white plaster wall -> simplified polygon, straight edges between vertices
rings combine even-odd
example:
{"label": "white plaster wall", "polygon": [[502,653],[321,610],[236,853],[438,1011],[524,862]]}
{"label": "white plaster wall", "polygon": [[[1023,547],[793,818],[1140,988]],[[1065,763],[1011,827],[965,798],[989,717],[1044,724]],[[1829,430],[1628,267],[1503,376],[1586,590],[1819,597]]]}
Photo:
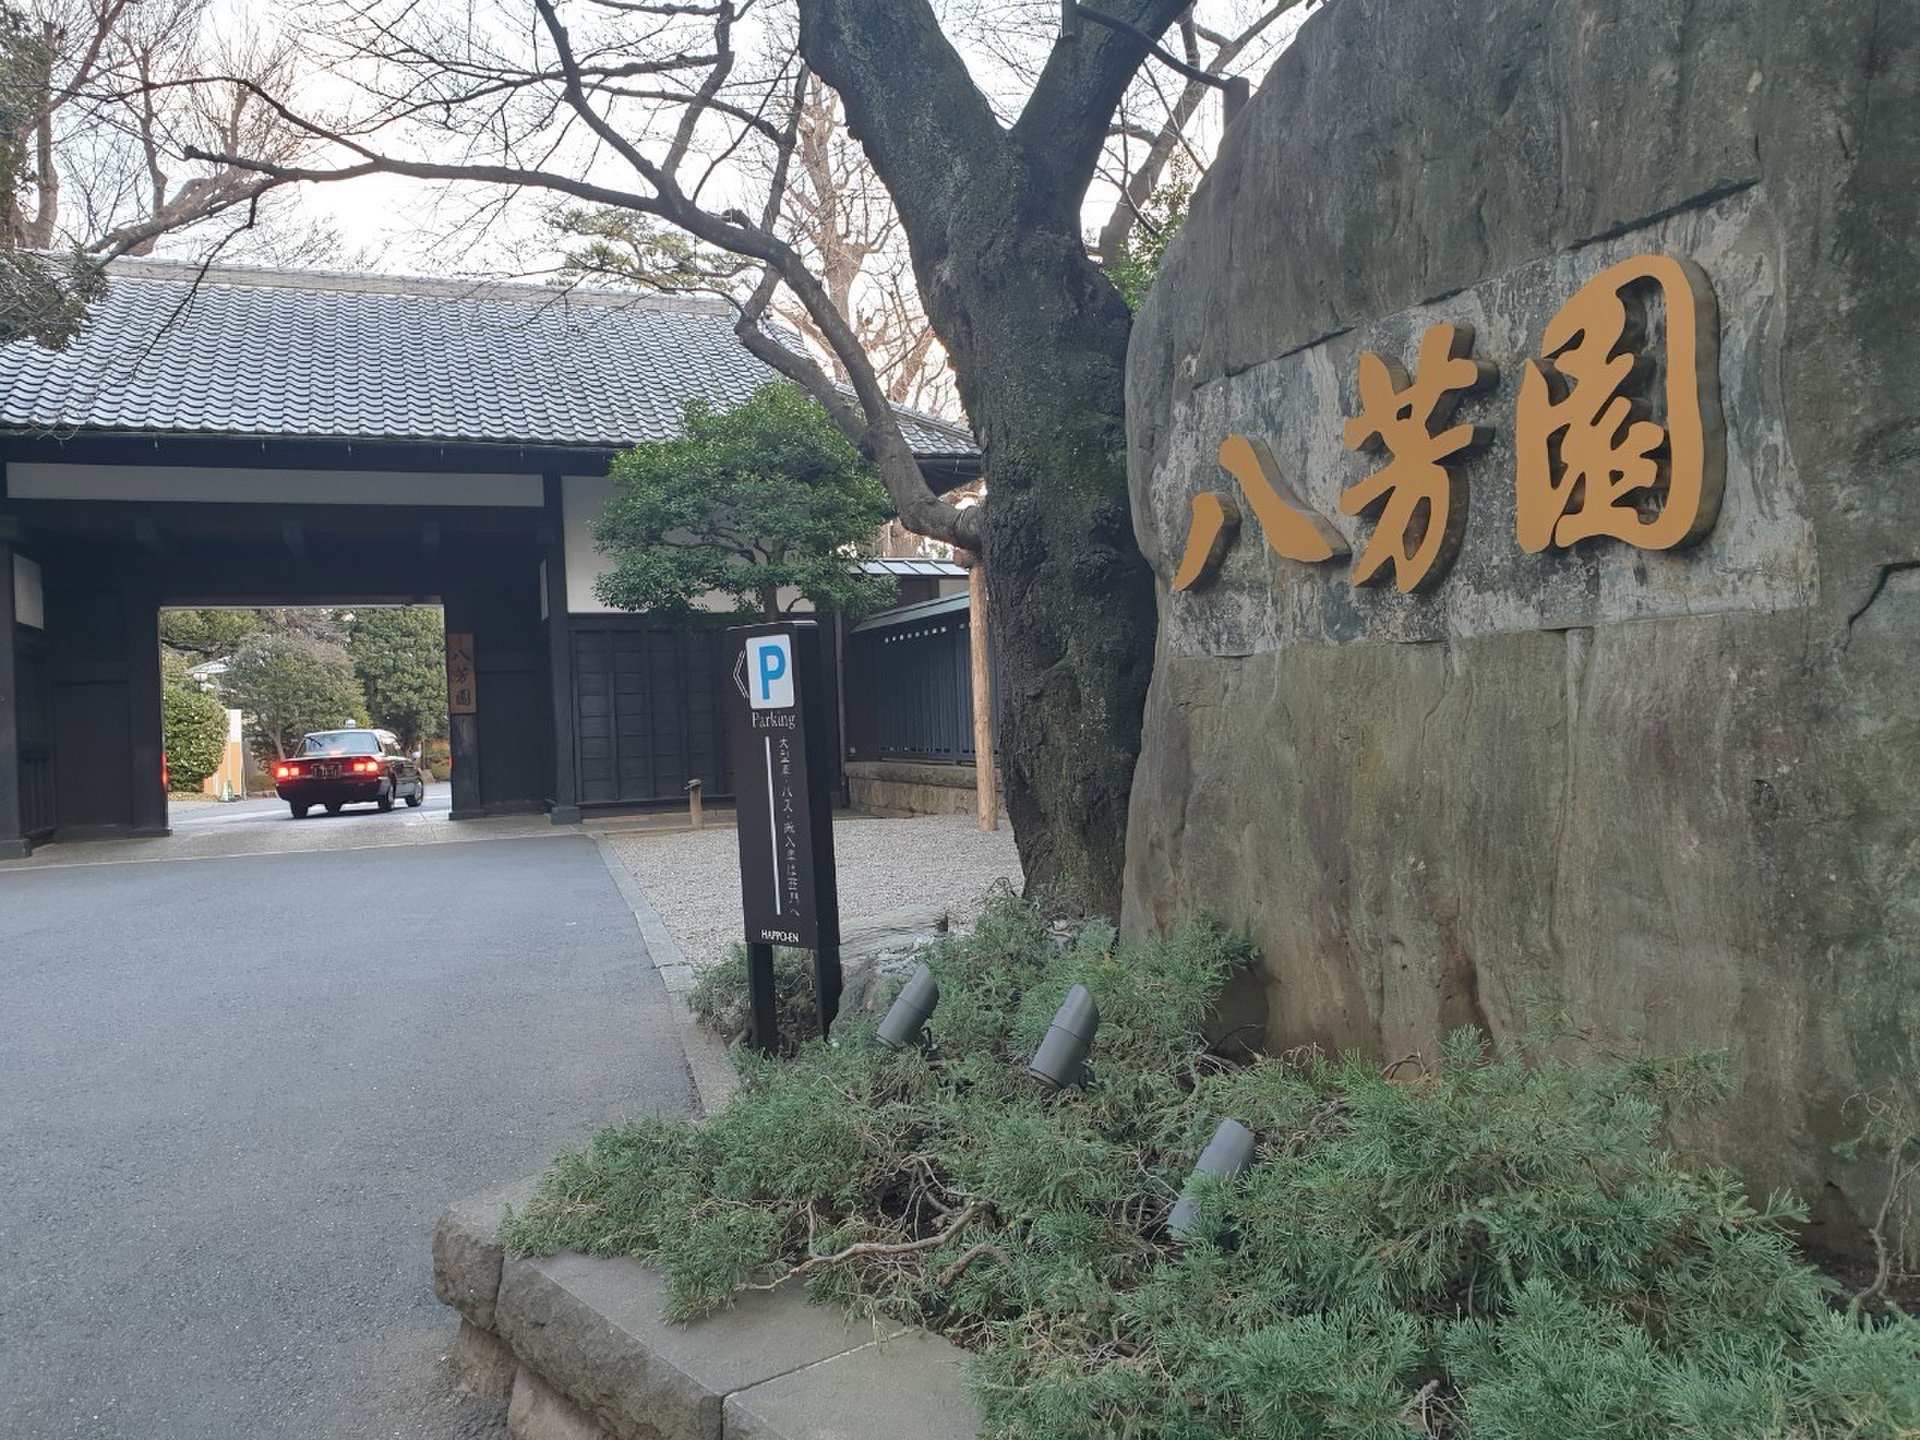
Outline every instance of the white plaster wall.
{"label": "white plaster wall", "polygon": [[567,607],[570,614],[620,613],[599,601],[594,591],[595,580],[609,568],[606,558],[601,554],[591,534],[591,525],[599,518],[614,492],[614,481],[608,476],[566,476],[561,479]]}
{"label": "white plaster wall", "polygon": [[[563,476],[561,481],[568,613],[579,615],[631,613],[604,604],[595,594],[595,583],[611,566],[592,537],[591,526],[602,514],[616,487],[609,476]],[[797,592],[785,589],[780,598],[784,607],[794,614],[812,614],[812,605],[798,600]],[[732,609],[730,599],[712,592],[697,602],[699,608],[718,613]]]}

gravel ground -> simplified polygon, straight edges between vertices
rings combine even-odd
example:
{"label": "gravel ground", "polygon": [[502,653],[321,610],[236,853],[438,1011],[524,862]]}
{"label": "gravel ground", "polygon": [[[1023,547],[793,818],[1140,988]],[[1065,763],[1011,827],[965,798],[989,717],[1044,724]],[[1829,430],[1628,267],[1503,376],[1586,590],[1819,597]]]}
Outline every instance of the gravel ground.
{"label": "gravel ground", "polygon": [[[957,926],[969,925],[994,881],[1003,877],[1019,888],[1022,874],[1010,826],[1003,820],[998,832],[984,833],[971,816],[925,816],[908,819],[838,818],[833,828],[842,917],[847,922],[911,904],[943,904]],[[692,966],[703,967],[719,962],[741,937],[740,880],[736,836],[730,822],[697,832],[639,833],[606,837],[658,910]]]}

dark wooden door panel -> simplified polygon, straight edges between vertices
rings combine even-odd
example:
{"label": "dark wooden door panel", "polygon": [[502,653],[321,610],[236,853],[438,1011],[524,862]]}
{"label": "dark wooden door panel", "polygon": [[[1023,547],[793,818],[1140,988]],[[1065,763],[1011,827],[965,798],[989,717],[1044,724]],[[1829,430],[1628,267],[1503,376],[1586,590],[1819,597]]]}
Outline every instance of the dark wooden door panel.
{"label": "dark wooden door panel", "polygon": [[575,622],[573,629],[576,743],[582,804],[677,802],[684,798],[687,781],[698,778],[708,799],[732,793],[726,765],[725,713],[713,688],[723,676],[724,636],[714,631],[670,628],[641,621]]}

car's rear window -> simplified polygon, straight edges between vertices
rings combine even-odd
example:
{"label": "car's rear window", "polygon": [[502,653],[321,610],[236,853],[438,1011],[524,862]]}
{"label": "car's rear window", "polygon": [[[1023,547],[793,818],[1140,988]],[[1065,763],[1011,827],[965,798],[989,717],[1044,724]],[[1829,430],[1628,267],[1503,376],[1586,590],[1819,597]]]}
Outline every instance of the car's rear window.
{"label": "car's rear window", "polygon": [[306,757],[334,755],[379,755],[380,749],[377,738],[371,731],[351,730],[347,731],[314,733],[304,737],[299,754]]}

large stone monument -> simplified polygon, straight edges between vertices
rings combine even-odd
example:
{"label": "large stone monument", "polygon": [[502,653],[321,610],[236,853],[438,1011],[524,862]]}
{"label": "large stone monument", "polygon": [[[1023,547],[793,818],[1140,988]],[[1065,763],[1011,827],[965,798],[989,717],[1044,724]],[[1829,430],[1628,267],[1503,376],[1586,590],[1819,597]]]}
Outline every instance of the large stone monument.
{"label": "large stone monument", "polygon": [[1161,632],[1128,840],[1127,926],[1150,931],[1200,909],[1251,935],[1266,956],[1269,1044],[1428,1052],[1456,1026],[1519,1034],[1555,1003],[1629,1047],[1731,1050],[1741,1090],[1689,1139],[1762,1185],[1793,1184],[1843,1239],[1879,1201],[1884,1173],[1832,1150],[1856,1125],[1853,1096],[1920,1083],[1920,72],[1920,0],[1330,0],[1233,126],[1139,319],[1128,366],[1129,429],[1138,535],[1160,578]]}

